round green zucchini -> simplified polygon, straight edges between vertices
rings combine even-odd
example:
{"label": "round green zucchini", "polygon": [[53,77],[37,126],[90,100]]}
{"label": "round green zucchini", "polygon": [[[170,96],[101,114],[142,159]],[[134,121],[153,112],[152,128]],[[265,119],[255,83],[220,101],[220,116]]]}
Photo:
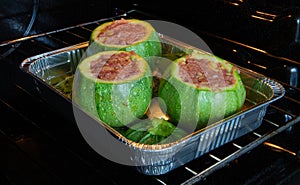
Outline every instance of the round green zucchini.
{"label": "round green zucchini", "polygon": [[151,70],[147,62],[140,56],[134,52],[120,51],[104,51],[85,58],[78,66],[73,81],[72,100],[80,106],[83,110],[99,119],[106,124],[113,127],[120,127],[126,125],[143,116],[146,112],[150,104],[152,95],[152,81]]}
{"label": "round green zucchini", "polygon": [[195,51],[171,62],[169,70],[165,74],[159,86],[158,95],[163,100],[167,108],[167,114],[172,122],[178,124],[182,127],[188,128],[189,130],[193,129],[197,130],[203,128],[235,113],[241,109],[244,103],[246,96],[246,91],[239,74],[239,70],[228,62],[216,56],[196,51]]}
{"label": "round green zucchini", "polygon": [[155,30],[151,24],[146,21],[135,19],[121,19],[103,23],[94,29],[90,37],[89,44],[87,51],[88,56],[96,53],[100,51],[114,50],[135,51],[139,55],[143,57],[156,56],[161,56],[162,52],[162,46],[158,34]]}

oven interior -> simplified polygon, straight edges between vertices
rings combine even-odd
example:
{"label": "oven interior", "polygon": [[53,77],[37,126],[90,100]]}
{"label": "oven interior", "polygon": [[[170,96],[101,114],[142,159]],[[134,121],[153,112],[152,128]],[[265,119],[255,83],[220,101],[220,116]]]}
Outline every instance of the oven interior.
{"label": "oven interior", "polygon": [[[0,44],[2,83],[6,90],[1,92],[1,108],[4,118],[9,121],[2,124],[0,137],[8,157],[0,160],[3,165],[0,172],[0,180],[8,184],[21,184],[26,182],[36,184],[45,180],[50,184],[122,184],[126,183],[147,184],[220,184],[258,184],[262,181],[271,183],[280,182],[299,182],[299,124],[300,116],[299,107],[300,103],[299,78],[298,71],[300,66],[299,55],[296,51],[299,47],[299,24],[298,9],[290,5],[300,5],[295,1],[289,1],[283,11],[279,11],[279,2],[264,10],[260,2],[240,1],[216,1],[204,3],[203,8],[212,11],[198,11],[194,14],[189,14],[188,7],[181,8],[177,7],[170,12],[167,3],[141,2],[119,3],[91,1],[87,1],[88,6],[83,7],[81,1],[65,1],[61,4],[55,1],[49,1],[50,5],[43,1],[26,1],[16,12],[13,8],[15,2],[9,3],[3,7],[5,14],[1,18],[1,24],[5,25]],[[209,45],[216,55],[269,77],[281,83],[286,91],[284,97],[269,106],[261,126],[256,130],[221,147],[169,173],[159,176],[144,176],[131,167],[116,164],[96,154],[85,142],[75,126],[65,116],[71,113],[55,109],[47,104],[40,95],[33,80],[20,70],[20,63],[25,59],[32,56],[87,41],[93,28],[98,25],[100,21],[113,19],[123,16],[144,19],[160,19],[177,22],[188,27],[196,33]],[[268,33],[269,30],[281,31],[282,24],[287,28],[283,32],[290,37],[274,38],[282,33]],[[247,36],[236,33],[255,28],[257,33],[246,31]],[[76,15],[77,11],[85,12],[83,17]],[[259,17],[272,21],[255,21]],[[238,171],[243,169],[243,174],[236,178]],[[272,10],[272,13],[262,14],[263,11]],[[239,12],[239,17],[230,21]],[[72,6],[72,10],[62,11]],[[56,21],[62,16],[65,20]],[[255,15],[250,12],[256,8]],[[277,29],[269,29],[275,25]],[[53,97],[58,100],[63,97]],[[247,26],[240,26],[244,22]],[[286,15],[289,11],[293,13]],[[225,17],[224,14],[232,17]]]}

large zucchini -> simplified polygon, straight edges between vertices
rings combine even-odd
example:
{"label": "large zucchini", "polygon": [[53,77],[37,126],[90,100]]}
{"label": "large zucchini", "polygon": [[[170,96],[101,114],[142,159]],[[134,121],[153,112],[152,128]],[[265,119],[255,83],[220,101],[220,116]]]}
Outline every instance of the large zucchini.
{"label": "large zucchini", "polygon": [[103,51],[86,58],[78,65],[73,82],[73,91],[72,100],[84,109],[88,113],[98,118],[105,123],[113,127],[120,127],[128,124],[144,115],[150,105],[152,94],[152,81],[151,70],[147,62],[140,56],[133,52],[121,51]]}
{"label": "large zucchini", "polygon": [[172,62],[168,71],[165,75],[160,84],[158,92],[158,96],[163,99],[167,108],[166,112],[172,122],[188,129],[195,129],[197,130],[231,115],[235,113],[242,108],[246,97],[246,93],[245,88],[240,77],[238,69],[225,60],[210,54],[195,51],[190,54],[184,56]]}
{"label": "large zucchini", "polygon": [[87,50],[87,54],[88,56],[96,53],[100,51],[114,50],[135,51],[139,55],[143,57],[156,56],[161,56],[162,52],[162,46],[158,34],[155,30],[151,24],[146,21],[134,19],[121,19],[104,23],[94,29],[90,37],[89,46]]}

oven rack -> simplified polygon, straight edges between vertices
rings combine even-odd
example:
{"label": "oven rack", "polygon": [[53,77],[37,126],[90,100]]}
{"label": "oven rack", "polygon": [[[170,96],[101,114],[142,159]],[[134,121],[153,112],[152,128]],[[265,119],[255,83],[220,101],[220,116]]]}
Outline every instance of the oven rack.
{"label": "oven rack", "polygon": [[[231,142],[213,151],[206,154],[198,159],[192,161],[185,165],[166,174],[158,176],[149,176],[139,179],[142,183],[149,182],[152,184],[195,184],[200,182],[208,176],[218,170],[228,165],[236,159],[245,154],[246,154],[272,137],[292,127],[300,121],[300,92],[298,88],[291,86],[280,81],[280,79],[275,79],[285,86],[286,92],[283,98],[273,103],[268,107],[267,112],[260,127],[254,131]],[[94,28],[102,22],[130,16],[141,18],[145,18],[144,15],[140,16],[140,13],[133,10],[114,17],[102,19],[57,30],[29,36],[18,39],[7,41],[0,43],[1,51],[3,50],[19,47],[16,51],[26,58],[31,56],[80,43],[88,40],[91,32]]]}

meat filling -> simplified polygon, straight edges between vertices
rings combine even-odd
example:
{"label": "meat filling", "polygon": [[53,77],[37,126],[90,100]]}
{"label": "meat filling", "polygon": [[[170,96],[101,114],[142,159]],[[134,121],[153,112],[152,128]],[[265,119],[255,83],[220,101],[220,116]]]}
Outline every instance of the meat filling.
{"label": "meat filling", "polygon": [[224,87],[232,85],[235,83],[235,79],[232,72],[225,68],[223,67],[221,63],[218,63],[212,62],[206,59],[196,60],[198,59],[189,58],[184,62],[180,62],[179,65],[179,74],[181,79],[185,82],[190,83],[195,85],[199,88],[204,87],[209,87],[216,90],[216,89],[220,89]]}
{"label": "meat filling", "polygon": [[91,64],[90,68],[93,75],[98,78],[102,80],[109,81],[114,81],[123,80],[140,73],[140,69],[139,68],[138,63],[131,60],[131,55],[135,53],[126,53],[122,52],[117,54],[109,55],[103,55],[97,60],[91,62]]}
{"label": "meat filling", "polygon": [[118,20],[113,22],[114,23],[108,26],[100,32],[98,36],[98,40],[102,43],[110,45],[129,45],[140,40],[144,38],[146,34],[146,30],[142,25],[136,24],[131,23],[123,19],[122,20]]}

